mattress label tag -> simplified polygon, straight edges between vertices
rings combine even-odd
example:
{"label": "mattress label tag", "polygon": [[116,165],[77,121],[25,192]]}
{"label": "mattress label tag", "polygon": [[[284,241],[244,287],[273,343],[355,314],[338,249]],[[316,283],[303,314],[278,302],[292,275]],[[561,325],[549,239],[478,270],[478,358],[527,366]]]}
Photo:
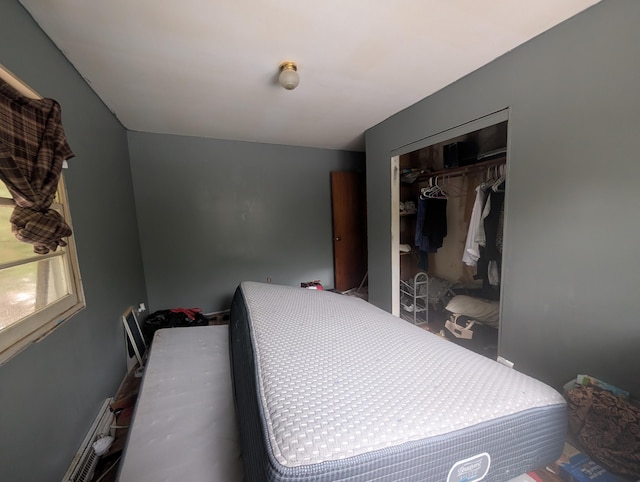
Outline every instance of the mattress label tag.
{"label": "mattress label tag", "polygon": [[456,462],[450,470],[447,478],[447,482],[472,482],[482,480],[487,474],[489,470],[491,461],[490,455],[485,452],[463,460]]}

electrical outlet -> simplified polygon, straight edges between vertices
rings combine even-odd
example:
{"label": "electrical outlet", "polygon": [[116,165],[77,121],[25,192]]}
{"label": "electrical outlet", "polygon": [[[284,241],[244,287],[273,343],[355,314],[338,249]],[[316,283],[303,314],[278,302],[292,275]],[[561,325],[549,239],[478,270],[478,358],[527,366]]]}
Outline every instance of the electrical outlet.
{"label": "electrical outlet", "polygon": [[272,282],[272,278],[269,276],[266,277],[266,282],[270,284]]}
{"label": "electrical outlet", "polygon": [[146,311],[146,307],[144,303],[140,303],[137,310],[139,314],[143,312]]}

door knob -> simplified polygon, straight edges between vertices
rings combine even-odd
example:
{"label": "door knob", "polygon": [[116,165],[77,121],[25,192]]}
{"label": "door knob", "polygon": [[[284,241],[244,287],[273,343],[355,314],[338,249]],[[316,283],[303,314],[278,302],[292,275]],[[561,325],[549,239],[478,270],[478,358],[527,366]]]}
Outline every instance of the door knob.
{"label": "door knob", "polygon": [[336,237],[335,236],[334,241],[339,241],[342,239],[340,237]]}

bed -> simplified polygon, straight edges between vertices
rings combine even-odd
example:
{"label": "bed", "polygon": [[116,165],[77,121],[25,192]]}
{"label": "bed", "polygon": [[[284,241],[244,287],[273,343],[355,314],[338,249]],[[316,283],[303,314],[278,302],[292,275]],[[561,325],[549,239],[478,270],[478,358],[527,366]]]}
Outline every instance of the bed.
{"label": "bed", "polygon": [[118,482],[155,482],[162,481],[209,482],[213,481],[238,482],[243,480],[240,452],[231,385],[228,344],[228,326],[222,325],[160,329],[155,333],[132,423],[130,427],[123,457],[119,467]]}
{"label": "bed", "polygon": [[556,460],[562,451],[566,427],[566,403],[558,392],[539,381],[461,347],[391,315],[358,298],[322,291],[243,281],[237,289],[232,304],[229,329],[233,385],[245,477],[249,481],[357,481],[390,480],[455,482],[479,480],[505,481]]}

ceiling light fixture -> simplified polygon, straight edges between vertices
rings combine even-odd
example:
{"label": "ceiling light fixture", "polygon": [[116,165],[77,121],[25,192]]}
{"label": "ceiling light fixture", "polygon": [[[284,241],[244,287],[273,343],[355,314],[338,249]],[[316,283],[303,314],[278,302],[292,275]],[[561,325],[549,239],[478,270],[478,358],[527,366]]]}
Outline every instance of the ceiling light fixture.
{"label": "ceiling light fixture", "polygon": [[299,76],[297,72],[297,67],[295,63],[291,61],[287,61],[280,64],[279,84],[287,90],[293,90],[298,86],[299,82]]}

